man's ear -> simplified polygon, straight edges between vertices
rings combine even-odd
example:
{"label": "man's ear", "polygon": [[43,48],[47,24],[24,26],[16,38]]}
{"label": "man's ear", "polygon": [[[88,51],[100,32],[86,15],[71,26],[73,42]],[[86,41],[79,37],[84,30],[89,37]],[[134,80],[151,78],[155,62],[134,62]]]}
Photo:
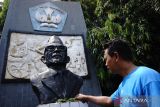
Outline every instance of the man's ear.
{"label": "man's ear", "polygon": [[43,57],[42,55],[41,60],[44,64],[46,64],[46,60],[44,56]]}
{"label": "man's ear", "polygon": [[69,63],[70,59],[69,55],[68,57],[67,55],[66,62]]}
{"label": "man's ear", "polygon": [[118,52],[114,52],[114,55],[116,59],[115,60],[117,63],[119,59],[119,55]]}

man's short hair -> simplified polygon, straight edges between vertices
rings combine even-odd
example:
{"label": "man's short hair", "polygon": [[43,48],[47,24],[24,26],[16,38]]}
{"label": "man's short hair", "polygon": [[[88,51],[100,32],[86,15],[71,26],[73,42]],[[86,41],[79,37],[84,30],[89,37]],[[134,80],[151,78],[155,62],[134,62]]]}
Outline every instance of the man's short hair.
{"label": "man's short hair", "polygon": [[131,49],[129,45],[125,40],[119,39],[116,39],[112,40],[108,42],[108,41],[104,44],[103,49],[104,47],[104,50],[108,49],[108,54],[112,57],[114,54],[114,52],[117,52],[121,58],[127,61],[133,61],[133,57]]}

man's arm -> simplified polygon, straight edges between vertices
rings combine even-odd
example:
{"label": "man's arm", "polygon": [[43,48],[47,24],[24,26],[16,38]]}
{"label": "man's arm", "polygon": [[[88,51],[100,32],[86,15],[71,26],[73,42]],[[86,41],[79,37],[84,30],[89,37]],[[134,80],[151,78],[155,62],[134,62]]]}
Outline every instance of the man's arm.
{"label": "man's arm", "polygon": [[104,96],[95,96],[80,94],[79,93],[76,97],[77,100],[86,101],[92,102],[99,105],[104,105],[102,106],[108,107],[112,106],[113,102],[112,104],[112,99],[110,97]]}
{"label": "man's arm", "polygon": [[160,81],[153,81],[149,83],[143,88],[144,96],[145,94],[146,98],[148,98],[147,105],[148,103],[148,107],[157,107],[155,106],[159,105],[160,101]]}

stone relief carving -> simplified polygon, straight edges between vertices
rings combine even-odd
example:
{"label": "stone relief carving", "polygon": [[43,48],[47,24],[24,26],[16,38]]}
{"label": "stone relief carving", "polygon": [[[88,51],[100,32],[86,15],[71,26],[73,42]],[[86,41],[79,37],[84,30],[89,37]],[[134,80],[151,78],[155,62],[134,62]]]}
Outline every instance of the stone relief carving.
{"label": "stone relief carving", "polygon": [[29,9],[31,20],[33,27],[34,30],[47,31],[61,32],[63,28],[67,17],[67,13],[53,4],[54,3],[49,2],[36,6],[32,7]]}
{"label": "stone relief carving", "polygon": [[[48,68],[40,59],[44,52],[44,48],[46,47],[46,43],[51,39],[50,37],[52,36],[38,35],[29,34],[15,33],[11,33],[10,45],[9,48],[7,65],[6,69],[6,73],[5,78],[8,79],[14,79],[18,78],[29,79],[29,77],[30,75],[40,73],[44,71],[44,70],[48,70]],[[67,69],[68,69],[75,74],[79,75],[80,76],[87,76],[88,74],[87,66],[86,61],[84,49],[83,41],[81,36],[59,36],[66,47],[67,47],[68,51],[68,56],[70,56],[70,61],[67,65]]]}

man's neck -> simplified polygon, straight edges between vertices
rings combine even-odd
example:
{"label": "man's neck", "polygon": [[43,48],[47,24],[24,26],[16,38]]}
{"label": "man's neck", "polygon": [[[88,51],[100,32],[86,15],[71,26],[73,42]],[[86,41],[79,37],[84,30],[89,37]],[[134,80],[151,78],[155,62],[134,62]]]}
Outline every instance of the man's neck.
{"label": "man's neck", "polygon": [[120,75],[124,77],[125,76],[127,75],[135,69],[138,67],[131,62],[130,62],[128,63],[123,64],[123,67],[122,67]]}

